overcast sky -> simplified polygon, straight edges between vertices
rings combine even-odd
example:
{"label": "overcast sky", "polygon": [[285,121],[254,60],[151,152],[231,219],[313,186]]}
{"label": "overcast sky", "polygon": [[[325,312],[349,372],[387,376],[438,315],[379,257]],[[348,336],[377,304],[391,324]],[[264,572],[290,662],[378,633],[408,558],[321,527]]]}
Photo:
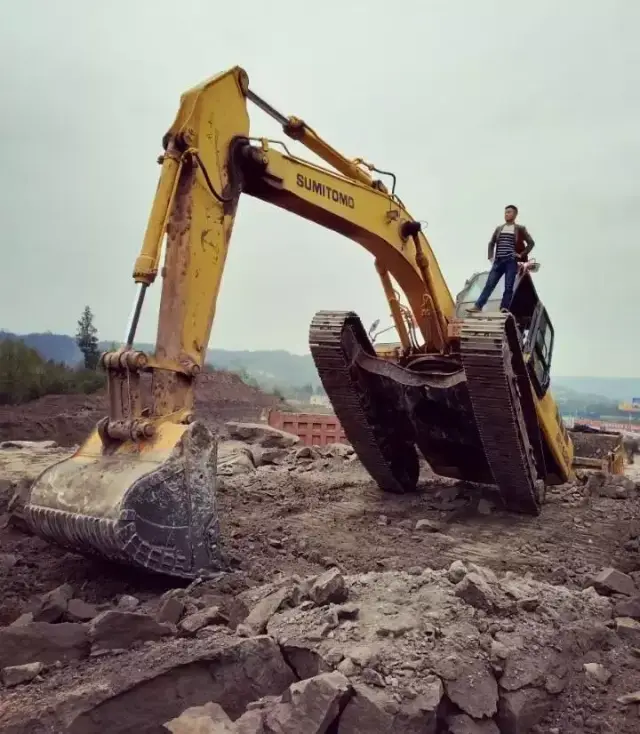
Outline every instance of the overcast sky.
{"label": "overcast sky", "polygon": [[[2,219],[0,279],[0,326],[17,332],[46,331],[72,333],[84,304],[91,304],[102,339],[122,339],[134,292],[131,276],[157,182],[161,137],[172,122],[181,92],[236,63],[248,70],[252,88],[285,114],[298,114],[349,157],[360,156],[398,174],[398,192],[416,218],[429,221],[427,233],[452,291],[457,293],[467,276],[486,265],[486,244],[507,203],[515,203],[537,243],[535,254],[543,265],[535,280],[556,328],[555,374],[637,376],[640,372],[640,44],[638,40],[640,4],[633,0],[326,0],[318,4],[290,0],[232,3],[190,0],[112,0],[102,3],[85,0],[0,0],[0,212]],[[306,353],[308,324],[317,309],[354,309],[367,325],[376,318],[391,323],[370,256],[349,240],[247,197],[241,201],[210,346],[231,349],[283,348]],[[146,307],[139,338],[153,341],[160,281]],[[276,124],[257,111],[252,113],[252,133],[283,137]]]}

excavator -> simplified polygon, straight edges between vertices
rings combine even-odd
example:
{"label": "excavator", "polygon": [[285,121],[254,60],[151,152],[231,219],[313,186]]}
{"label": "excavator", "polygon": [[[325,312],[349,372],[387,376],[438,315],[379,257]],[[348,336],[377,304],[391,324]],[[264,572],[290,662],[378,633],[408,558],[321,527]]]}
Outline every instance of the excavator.
{"label": "excavator", "polygon": [[[141,249],[132,274],[138,290],[122,347],[101,355],[108,383],[108,412],[73,455],[44,470],[22,498],[21,515],[32,532],[65,548],[189,580],[226,568],[216,500],[217,436],[194,412],[194,382],[203,367],[239,200],[246,194],[293,213],[356,242],[371,254],[400,341],[392,353],[377,352],[356,312],[320,310],[310,322],[309,348],[324,387],[355,453],[383,492],[412,493],[419,483],[420,453],[438,475],[495,485],[506,511],[538,515],[547,487],[572,478],[573,444],[549,389],[554,330],[528,270],[520,274],[509,314],[499,312],[497,294],[480,315],[467,316],[464,309],[481,288],[487,273],[475,275],[454,300],[420,222],[412,217],[397,194],[395,175],[361,159],[347,159],[301,119],[282,115],[251,89],[246,71],[236,66],[183,93],[175,120],[164,136],[159,179]],[[155,351],[151,354],[135,348],[135,336],[146,292],[160,273],[162,284]],[[317,164],[293,155],[282,142],[250,135],[249,101],[278,122],[286,136],[309,149],[322,163]]]}

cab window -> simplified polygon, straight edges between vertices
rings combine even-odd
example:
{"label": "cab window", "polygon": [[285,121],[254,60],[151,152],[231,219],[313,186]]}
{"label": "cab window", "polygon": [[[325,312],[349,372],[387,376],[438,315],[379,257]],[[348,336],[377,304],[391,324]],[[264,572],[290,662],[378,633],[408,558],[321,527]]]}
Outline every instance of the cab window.
{"label": "cab window", "polygon": [[534,386],[539,396],[544,396],[550,384],[550,371],[554,341],[554,333],[552,325],[545,309],[541,307],[537,316],[532,332],[529,336],[532,342],[530,364],[534,378]]}

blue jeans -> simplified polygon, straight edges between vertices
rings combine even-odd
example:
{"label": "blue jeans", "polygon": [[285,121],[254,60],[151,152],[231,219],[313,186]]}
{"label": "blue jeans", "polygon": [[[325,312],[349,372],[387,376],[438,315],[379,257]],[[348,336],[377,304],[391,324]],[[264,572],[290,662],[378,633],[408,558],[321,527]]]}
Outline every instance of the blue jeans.
{"label": "blue jeans", "polygon": [[502,258],[495,258],[490,271],[485,285],[475,305],[481,309],[483,308],[504,274],[505,280],[504,292],[501,301],[500,308],[508,309],[512,300],[514,285],[518,270],[518,261],[512,257],[506,257]]}

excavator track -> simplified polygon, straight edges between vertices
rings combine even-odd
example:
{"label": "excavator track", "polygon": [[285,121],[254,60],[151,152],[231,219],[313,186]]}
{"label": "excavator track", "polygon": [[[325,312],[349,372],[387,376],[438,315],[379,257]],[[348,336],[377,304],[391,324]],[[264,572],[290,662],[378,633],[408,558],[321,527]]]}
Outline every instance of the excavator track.
{"label": "excavator track", "polygon": [[538,479],[534,442],[540,440],[538,435],[531,436],[536,425],[529,413],[533,407],[528,380],[515,322],[510,314],[501,313],[473,317],[464,321],[461,331],[460,344],[462,362],[466,375],[468,390],[477,426],[488,462],[506,509],[523,514],[536,515],[540,512],[545,483]]}
{"label": "excavator track", "polygon": [[309,336],[310,350],[323,385],[347,438],[364,466],[383,491],[397,494],[415,491],[419,474],[418,455],[406,421],[392,391],[381,383],[381,378],[360,371],[354,363],[355,356],[363,350],[371,355],[375,354],[360,320],[356,313],[340,311],[319,311],[312,320]]}

